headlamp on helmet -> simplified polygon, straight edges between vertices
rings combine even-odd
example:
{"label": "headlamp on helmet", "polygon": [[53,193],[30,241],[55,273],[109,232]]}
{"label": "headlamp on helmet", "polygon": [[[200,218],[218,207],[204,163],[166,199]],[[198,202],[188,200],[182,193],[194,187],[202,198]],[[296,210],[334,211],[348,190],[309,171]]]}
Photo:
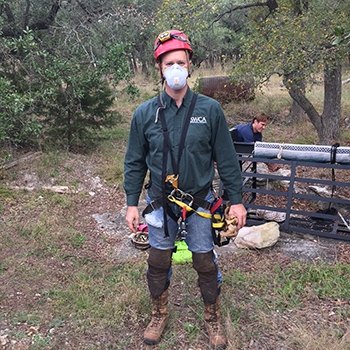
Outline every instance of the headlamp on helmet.
{"label": "headlamp on helmet", "polygon": [[190,43],[189,39],[186,34],[181,31],[177,30],[168,30],[158,35],[155,41],[154,46],[154,58],[158,61],[161,55],[168,52],[176,50],[187,50],[191,56],[193,51]]}

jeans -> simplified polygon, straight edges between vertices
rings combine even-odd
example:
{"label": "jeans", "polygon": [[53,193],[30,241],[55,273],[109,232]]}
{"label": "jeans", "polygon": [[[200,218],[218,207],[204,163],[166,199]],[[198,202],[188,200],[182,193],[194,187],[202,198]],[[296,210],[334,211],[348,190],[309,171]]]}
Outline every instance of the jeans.
{"label": "jeans", "polygon": [[[202,217],[193,212],[186,220],[187,227],[187,234],[185,241],[190,251],[197,253],[205,253],[213,250],[214,246],[212,235],[212,228],[210,219]],[[156,227],[149,223],[148,226],[149,242],[152,247],[162,250],[169,249],[173,249],[175,245],[175,241],[178,230],[178,223],[173,220],[168,214],[167,216],[167,222],[169,237],[165,237],[164,226],[160,228]],[[155,210],[151,213],[152,217],[157,221],[161,220],[163,223],[163,207]],[[213,192],[210,190],[205,198],[206,201],[211,202],[214,200]],[[176,205],[172,204],[172,208],[175,213],[180,213],[179,209]],[[210,213],[210,211],[199,207],[196,211],[201,212]],[[146,198],[148,203],[151,201],[150,198]]]}
{"label": "jeans", "polygon": [[[206,253],[214,249],[214,244],[212,234],[211,220],[200,216],[193,212],[186,220],[187,228],[187,234],[185,241],[190,251],[196,253]],[[153,247],[162,250],[173,249],[175,246],[175,242],[178,230],[178,223],[173,220],[168,214],[167,217],[167,221],[169,237],[165,237],[164,228],[164,224],[161,228],[153,226],[149,222],[148,227],[149,244]],[[163,207],[155,210],[151,213],[153,221],[157,222],[161,221],[163,223]],[[210,203],[214,201],[214,193],[210,190],[204,199]],[[222,282],[222,273],[218,268],[218,274],[217,278],[219,286]],[[174,213],[180,215],[179,207],[175,205],[171,204]],[[202,208],[198,208],[197,211],[200,212],[210,213],[210,210],[206,210]],[[217,265],[217,256],[214,250],[214,261]],[[151,199],[147,196],[147,202],[150,203]],[[171,268],[169,274],[169,281],[171,276]]]}

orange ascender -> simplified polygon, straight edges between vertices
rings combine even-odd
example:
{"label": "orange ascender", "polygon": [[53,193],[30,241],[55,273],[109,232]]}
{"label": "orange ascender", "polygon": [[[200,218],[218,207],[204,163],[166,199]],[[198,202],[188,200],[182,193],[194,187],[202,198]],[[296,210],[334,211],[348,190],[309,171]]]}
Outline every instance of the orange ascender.
{"label": "orange ascender", "polygon": [[165,182],[170,182],[170,184],[174,187],[172,188],[178,189],[178,179],[179,175],[171,174],[173,175],[167,175]]}

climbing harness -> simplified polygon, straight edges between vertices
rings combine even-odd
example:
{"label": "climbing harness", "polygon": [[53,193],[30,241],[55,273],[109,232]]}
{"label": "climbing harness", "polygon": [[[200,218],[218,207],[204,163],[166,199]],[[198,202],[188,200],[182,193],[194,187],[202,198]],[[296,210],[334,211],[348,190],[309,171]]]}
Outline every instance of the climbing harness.
{"label": "climbing harness", "polygon": [[[170,195],[172,199],[182,201],[189,198],[189,194],[186,194],[178,189],[179,167],[185,142],[186,136],[189,126],[191,117],[193,113],[198,94],[193,94],[190,105],[184,120],[184,124],[182,128],[179,145],[178,157],[176,162],[173,152],[171,150],[171,146],[168,127],[167,126],[164,114],[165,107],[159,94],[158,99],[158,106],[156,120],[159,118],[161,124],[163,135],[163,149],[162,172],[162,198],[163,216],[165,237],[169,236],[167,221],[167,215],[169,214],[173,219],[178,220],[169,206],[169,199],[168,197],[169,189],[172,191]],[[169,152],[171,158],[173,174],[168,174],[167,171],[168,156]],[[180,222],[181,230],[184,236],[186,226],[181,224],[182,219]],[[193,198],[191,195],[191,204],[193,204]],[[180,193],[180,197],[176,196]]]}
{"label": "climbing harness", "polygon": [[[212,205],[204,199],[210,190],[209,188],[205,189],[194,195],[183,191],[179,187],[179,166],[191,117],[197,100],[197,94],[193,94],[189,108],[185,117],[183,126],[180,137],[178,156],[176,161],[173,153],[171,147],[169,132],[165,119],[164,112],[165,107],[161,100],[161,96],[158,96],[158,108],[156,114],[156,122],[160,119],[163,135],[163,149],[162,172],[162,195],[158,198],[150,202],[141,215],[144,216],[159,208],[163,207],[163,217],[165,238],[169,236],[167,221],[167,214],[178,224],[177,240],[185,240],[187,236],[187,219],[190,215],[195,214],[212,221],[212,231],[214,243],[219,246],[228,244],[231,238],[237,234],[237,218],[230,218],[228,214],[229,206],[225,209],[222,198],[217,198]],[[172,166],[173,174],[167,174],[168,153],[170,154]],[[180,208],[180,216],[176,216],[170,206],[170,204],[174,204]],[[198,209],[210,210],[210,213]]]}

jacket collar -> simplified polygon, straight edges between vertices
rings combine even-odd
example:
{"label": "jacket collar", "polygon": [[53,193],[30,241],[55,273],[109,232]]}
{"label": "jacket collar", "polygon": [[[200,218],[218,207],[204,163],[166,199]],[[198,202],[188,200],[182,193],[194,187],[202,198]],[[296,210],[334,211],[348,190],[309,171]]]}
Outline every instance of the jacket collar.
{"label": "jacket collar", "polygon": [[[188,87],[181,106],[183,106],[187,108],[189,107],[194,93],[193,92],[189,87]],[[175,102],[172,97],[170,97],[164,90],[162,93],[162,100],[166,107],[170,106],[173,102],[175,105]]]}

